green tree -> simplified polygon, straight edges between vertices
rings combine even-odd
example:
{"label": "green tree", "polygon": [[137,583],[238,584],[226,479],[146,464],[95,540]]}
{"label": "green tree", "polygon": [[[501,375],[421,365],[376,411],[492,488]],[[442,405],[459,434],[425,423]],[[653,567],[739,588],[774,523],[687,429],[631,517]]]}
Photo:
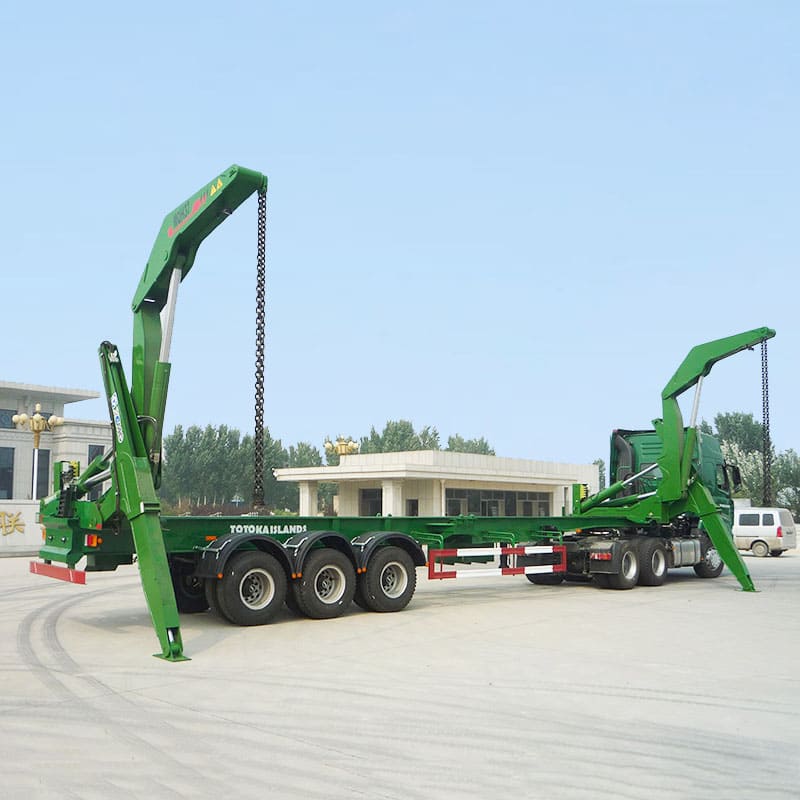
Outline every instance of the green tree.
{"label": "green tree", "polygon": [[741,451],[747,453],[755,451],[761,452],[763,448],[763,427],[761,423],[756,421],[751,413],[738,412],[718,413],[714,419],[717,435],[721,442],[736,444]]}
{"label": "green tree", "polygon": [[776,487],[776,497],[780,506],[788,508],[796,519],[800,518],[800,457],[792,448],[777,456],[774,471],[774,476]]}
{"label": "green tree", "polygon": [[455,435],[448,437],[447,451],[454,452],[479,454],[488,455],[495,455],[495,451],[484,437],[479,438],[465,439],[456,433]]}
{"label": "green tree", "polygon": [[439,434],[435,428],[427,425],[419,434],[415,431],[412,423],[406,419],[396,421],[387,421],[382,432],[378,433],[374,426],[371,429],[369,436],[360,438],[360,453],[398,452],[428,449],[440,449]]}

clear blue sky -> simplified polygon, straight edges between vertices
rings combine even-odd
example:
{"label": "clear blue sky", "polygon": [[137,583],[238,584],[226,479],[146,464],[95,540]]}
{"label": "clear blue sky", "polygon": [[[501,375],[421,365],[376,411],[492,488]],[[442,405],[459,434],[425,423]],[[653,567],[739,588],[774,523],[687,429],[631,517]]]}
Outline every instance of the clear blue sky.
{"label": "clear blue sky", "polygon": [[[262,2],[6,4],[0,16],[4,36],[2,149],[3,330],[2,380],[101,389],[96,346],[109,338],[130,362],[131,299],[163,216],[233,162],[269,175],[266,422],[285,445],[343,434],[358,437],[399,417],[467,437],[486,436],[499,455],[582,462],[605,456],[613,427],[646,427],[660,412],[659,392],[692,345],[766,324],[779,332],[770,345],[773,438],[778,449],[798,448],[798,247],[800,6],[793,2],[708,2],[278,3]],[[203,244],[178,303],[167,426],[212,423],[252,430],[256,205],[253,198]],[[701,416],[740,409],[762,415],[758,351],[720,363],[705,384]],[[106,407],[101,401],[72,406],[72,415],[103,419]]]}

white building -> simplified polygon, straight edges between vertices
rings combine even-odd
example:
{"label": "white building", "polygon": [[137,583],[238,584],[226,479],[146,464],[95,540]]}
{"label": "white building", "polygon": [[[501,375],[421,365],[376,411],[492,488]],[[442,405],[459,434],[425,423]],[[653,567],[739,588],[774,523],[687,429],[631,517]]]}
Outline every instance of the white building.
{"label": "white building", "polygon": [[483,516],[557,516],[570,508],[572,483],[586,483],[592,492],[598,491],[598,466],[590,464],[567,464],[431,450],[369,454],[343,455],[338,466],[277,469],[276,480],[298,482],[300,492],[300,516],[317,514],[318,490],[320,482],[338,483],[338,514],[342,516],[451,516],[471,514]]}
{"label": "white building", "polygon": [[60,461],[79,461],[82,467],[111,446],[110,423],[66,418],[63,424],[41,434],[38,453],[37,486],[33,486],[34,437],[29,427],[14,425],[12,416],[25,413],[30,417],[39,403],[44,418],[52,416],[64,417],[65,405],[99,397],[97,392],[0,381],[0,554],[35,549],[40,541],[39,528],[36,524],[37,498],[45,497],[53,491],[53,466]]}

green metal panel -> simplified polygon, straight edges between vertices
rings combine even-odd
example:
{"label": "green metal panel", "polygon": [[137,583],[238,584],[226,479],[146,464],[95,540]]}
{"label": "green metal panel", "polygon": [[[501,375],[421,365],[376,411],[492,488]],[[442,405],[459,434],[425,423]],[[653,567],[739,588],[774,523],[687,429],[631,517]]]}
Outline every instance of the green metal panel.
{"label": "green metal panel", "polygon": [[164,305],[172,269],[180,267],[183,280],[193,265],[199,244],[254,192],[267,190],[267,177],[261,173],[238,166],[232,165],[167,215],[163,221],[132,302],[134,312],[139,311],[145,302],[153,302],[159,311]]}

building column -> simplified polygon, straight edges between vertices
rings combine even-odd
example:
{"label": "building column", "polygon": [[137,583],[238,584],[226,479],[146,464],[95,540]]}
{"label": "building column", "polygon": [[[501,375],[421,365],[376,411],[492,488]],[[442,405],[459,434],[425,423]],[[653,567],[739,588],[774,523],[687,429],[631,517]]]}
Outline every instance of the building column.
{"label": "building column", "polygon": [[446,482],[444,479],[440,479],[440,513],[439,515],[443,517],[446,516],[446,495],[445,486]]}
{"label": "building column", "polygon": [[316,516],[318,512],[318,482],[314,481],[301,481],[299,484],[299,516]]}
{"label": "building column", "polygon": [[403,485],[401,480],[382,480],[382,515],[404,516],[403,499]]}

